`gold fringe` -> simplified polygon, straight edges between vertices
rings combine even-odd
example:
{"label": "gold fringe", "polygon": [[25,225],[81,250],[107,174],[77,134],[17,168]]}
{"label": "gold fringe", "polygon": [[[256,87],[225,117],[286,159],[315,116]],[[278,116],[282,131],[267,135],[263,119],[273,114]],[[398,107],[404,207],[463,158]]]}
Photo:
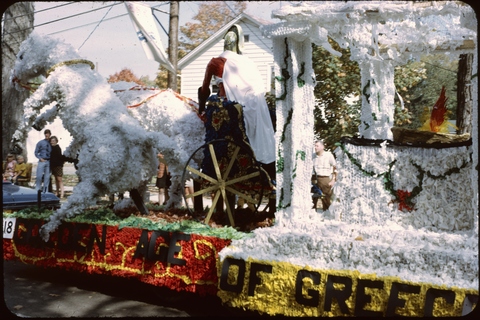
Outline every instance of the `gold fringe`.
{"label": "gold fringe", "polygon": [[72,60],[69,60],[58,63],[51,67],[47,72],[47,77],[49,76],[51,72],[52,72],[58,67],[66,65],[81,64],[86,64],[90,65],[91,69],[93,70],[95,67],[93,63],[91,61],[83,59],[76,59]]}

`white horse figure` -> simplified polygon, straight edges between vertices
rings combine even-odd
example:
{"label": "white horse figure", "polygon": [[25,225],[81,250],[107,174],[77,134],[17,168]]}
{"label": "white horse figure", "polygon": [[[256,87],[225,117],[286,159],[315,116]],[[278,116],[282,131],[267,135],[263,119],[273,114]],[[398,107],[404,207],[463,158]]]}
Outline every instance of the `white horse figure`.
{"label": "white horse figure", "polygon": [[59,40],[33,33],[21,44],[11,79],[17,88],[28,87],[28,81],[35,78],[44,77],[44,81],[38,88],[24,103],[24,122],[14,135],[12,141],[13,146],[25,137],[32,126],[39,130],[57,117],[61,119],[64,127],[74,137],[71,143],[66,149],[64,155],[71,158],[78,158],[77,173],[80,179],[72,194],[62,206],[50,216],[49,221],[41,228],[41,235],[47,241],[50,234],[60,225],[62,219],[80,214],[88,207],[96,204],[97,197],[108,194],[133,190],[144,191],[147,183],[156,172],[157,160],[156,154],[159,149],[170,164],[176,161],[185,163],[188,159],[175,140],[161,132],[148,131],[140,125],[139,121],[129,114],[125,106],[102,76],[93,70],[93,64],[81,58],[77,51],[71,45]]}
{"label": "white horse figure", "polygon": [[[198,148],[204,144],[205,138],[205,129],[204,124],[198,114],[198,103],[188,98],[182,96],[170,89],[163,90],[138,86],[134,83],[124,82],[119,82],[110,84],[117,95],[124,104],[131,115],[139,121],[140,125],[148,131],[161,132],[168,136],[178,148],[173,158],[163,155],[166,161],[172,178],[172,184],[169,190],[169,200],[166,207],[179,207],[182,203],[182,190],[184,187],[184,182],[181,178],[187,162],[190,156],[194,154],[193,162],[188,164],[196,169],[200,169],[200,165],[203,158],[203,152],[194,153]],[[188,171],[186,173],[186,180],[192,177]]]}

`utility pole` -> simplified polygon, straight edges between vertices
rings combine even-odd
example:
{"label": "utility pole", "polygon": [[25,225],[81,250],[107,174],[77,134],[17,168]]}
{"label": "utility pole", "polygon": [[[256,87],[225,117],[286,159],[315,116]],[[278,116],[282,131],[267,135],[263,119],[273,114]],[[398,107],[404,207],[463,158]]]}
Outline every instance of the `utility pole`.
{"label": "utility pole", "polygon": [[178,40],[179,6],[179,1],[171,1],[170,4],[169,34],[168,49],[169,59],[174,67],[175,73],[168,71],[168,79],[167,83],[168,87],[177,92],[178,92],[177,83],[177,75],[178,53]]}

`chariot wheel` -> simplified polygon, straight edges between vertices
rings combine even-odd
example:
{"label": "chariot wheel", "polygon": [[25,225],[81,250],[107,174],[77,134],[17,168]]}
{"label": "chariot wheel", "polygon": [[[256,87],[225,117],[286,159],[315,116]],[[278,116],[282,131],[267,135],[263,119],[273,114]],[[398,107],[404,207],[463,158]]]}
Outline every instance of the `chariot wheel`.
{"label": "chariot wheel", "polygon": [[[235,226],[234,218],[235,206],[231,200],[233,196],[246,202],[249,207],[256,213],[262,202],[264,188],[269,185],[268,176],[256,161],[251,150],[238,144],[233,141],[225,139],[213,140],[201,146],[191,155],[184,168],[182,179],[183,185],[191,176],[200,186],[199,190],[194,190],[193,194],[185,194],[185,188],[182,188],[183,196],[186,204],[188,199],[198,196],[212,196],[212,204],[204,220],[207,225],[213,214],[220,203],[219,201],[223,202],[223,208],[226,212],[231,226]],[[198,159],[199,153],[203,153],[204,157],[203,164],[201,169],[197,169],[194,159]],[[192,215],[192,210],[187,206]]]}

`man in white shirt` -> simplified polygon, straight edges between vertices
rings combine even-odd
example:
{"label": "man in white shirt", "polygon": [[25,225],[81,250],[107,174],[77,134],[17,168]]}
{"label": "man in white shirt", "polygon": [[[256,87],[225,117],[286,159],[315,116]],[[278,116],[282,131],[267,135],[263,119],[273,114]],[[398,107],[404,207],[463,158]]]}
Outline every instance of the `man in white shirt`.
{"label": "man in white shirt", "polygon": [[[323,141],[319,140],[315,142],[315,151],[316,155],[313,160],[313,167],[317,185],[321,190],[323,194],[322,198],[322,206],[324,211],[328,209],[331,203],[332,189],[337,178],[336,163],[335,159],[332,153],[324,150],[324,145]],[[314,198],[314,209],[317,205],[318,198]]]}

